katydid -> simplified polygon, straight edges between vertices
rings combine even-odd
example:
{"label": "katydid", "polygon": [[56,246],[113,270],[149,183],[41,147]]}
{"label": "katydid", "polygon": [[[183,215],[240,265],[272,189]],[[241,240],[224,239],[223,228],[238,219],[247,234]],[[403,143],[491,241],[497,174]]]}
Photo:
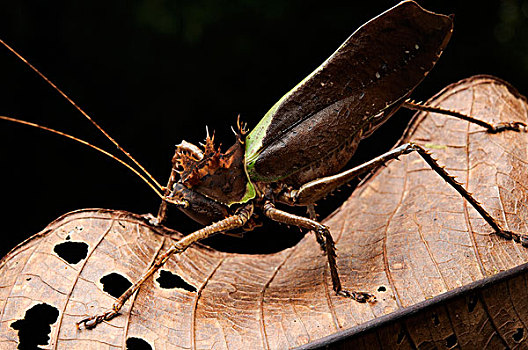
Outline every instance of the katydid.
{"label": "katydid", "polygon": [[[437,112],[476,123],[491,132],[512,131],[526,131],[526,125],[517,122],[495,125],[458,113],[415,103],[409,100],[410,95],[432,69],[449,41],[453,30],[453,17],[426,11],[413,1],[404,1],[369,21],[352,34],[328,59],[278,101],[250,133],[244,123],[237,121],[236,142],[224,153],[214,143],[214,137],[208,134],[202,148],[183,140],[176,148],[171,174],[167,186],[161,186],[136,162],[137,169],[126,165],[147,182],[163,200],[157,216],[151,221],[159,226],[165,221],[168,203],[175,206],[204,227],[179,240],[167,252],[160,256],[142,278],[126,291],[106,313],[81,320],[77,325],[92,328],[102,321],[114,318],[125,302],[141,285],[175,253],[181,253],[194,243],[215,234],[241,228],[248,231],[261,224],[262,218],[311,230],[327,256],[334,290],[337,294],[362,303],[375,301],[375,296],[368,292],[348,291],[341,284],[338,272],[334,242],[328,227],[318,222],[313,215],[307,218],[276,208],[276,203],[292,206],[305,206],[314,214],[313,204],[329,193],[360,175],[374,169],[387,161],[412,152],[418,152],[427,163],[471,204],[499,235],[527,243],[527,236],[504,230],[496,220],[419,145],[410,143],[402,145],[370,161],[349,170],[341,171],[353,155],[360,141],[370,135],[400,108]],[[66,95],[30,65],[39,74],[72,103]],[[87,118],[92,119],[77,107]],[[60,132],[40,127],[56,133]],[[0,118],[15,121],[6,117]]]}

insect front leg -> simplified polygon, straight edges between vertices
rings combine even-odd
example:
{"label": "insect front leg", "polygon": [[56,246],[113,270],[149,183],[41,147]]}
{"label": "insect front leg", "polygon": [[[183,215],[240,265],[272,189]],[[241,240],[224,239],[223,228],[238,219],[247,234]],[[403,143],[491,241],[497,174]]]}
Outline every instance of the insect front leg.
{"label": "insect front leg", "polygon": [[[158,210],[158,214],[152,223],[156,225],[162,225],[165,221],[167,217],[168,203],[169,203],[167,200],[163,199]],[[164,190],[164,196],[167,197],[169,196],[172,189],[178,178],[178,174],[173,164],[169,179],[167,184]]]}
{"label": "insect front leg", "polygon": [[233,215],[203,228],[184,237],[171,246],[166,252],[158,257],[154,263],[144,275],[118,298],[111,309],[101,314],[83,319],[76,324],[78,328],[83,327],[87,329],[91,329],[97,326],[97,324],[110,320],[119,314],[120,310],[128,299],[134,294],[145,281],[161,267],[162,267],[169,258],[174,254],[179,254],[185,251],[188,247],[194,243],[209,237],[213,234],[239,228],[245,225],[253,214],[253,204],[249,204],[241,208]]}
{"label": "insect front leg", "polygon": [[290,225],[293,225],[314,231],[318,240],[324,241],[324,248],[329,264],[333,287],[334,291],[339,295],[351,298],[361,303],[370,302],[375,302],[375,296],[368,293],[355,291],[351,292],[343,289],[340,280],[337,268],[335,247],[335,243],[327,226],[321,224],[314,220],[299,216],[277,209],[272,202],[266,201],[263,207],[263,211],[266,216],[271,219],[278,222]]}

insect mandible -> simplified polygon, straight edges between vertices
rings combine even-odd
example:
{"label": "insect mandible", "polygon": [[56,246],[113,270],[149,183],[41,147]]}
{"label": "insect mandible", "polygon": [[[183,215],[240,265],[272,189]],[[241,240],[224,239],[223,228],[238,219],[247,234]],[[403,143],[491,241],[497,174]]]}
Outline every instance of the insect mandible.
{"label": "insect mandible", "polygon": [[[214,137],[208,135],[203,148],[184,141],[177,146],[173,161],[173,169],[167,186],[152,185],[156,192],[162,190],[163,203],[154,222],[161,225],[165,219],[167,204],[174,205],[205,227],[180,240],[165,254],[159,258],[146,274],[121,296],[108,312],[81,320],[79,325],[89,328],[116,316],[124,303],[144,281],[175,253],[181,253],[193,243],[217,233],[240,228],[249,230],[258,225],[262,217],[286,224],[312,230],[328,258],[334,291],[338,294],[361,302],[375,302],[374,296],[367,292],[348,291],[341,286],[337,266],[334,243],[329,229],[315,220],[313,204],[342,185],[392,159],[411,152],[418,152],[430,166],[474,206],[498,234],[525,242],[525,236],[505,231],[476,201],[465,189],[456,182],[417,144],[405,144],[353,169],[340,172],[353,155],[359,142],[371,134],[401,107],[442,113],[474,122],[493,132],[508,130],[521,131],[526,126],[515,122],[498,125],[487,124],[471,117],[414,103],[408,100],[411,93],[433,67],[449,41],[453,26],[452,17],[436,14],[424,10],[412,1],[405,1],[368,22],[360,28],[325,62],[274,105],[251,132],[238,120],[235,143],[224,153],[214,143]],[[294,206],[307,206],[312,216],[307,218],[276,208],[276,203]],[[386,48],[380,56],[378,47]],[[257,211],[260,219],[254,218]]]}

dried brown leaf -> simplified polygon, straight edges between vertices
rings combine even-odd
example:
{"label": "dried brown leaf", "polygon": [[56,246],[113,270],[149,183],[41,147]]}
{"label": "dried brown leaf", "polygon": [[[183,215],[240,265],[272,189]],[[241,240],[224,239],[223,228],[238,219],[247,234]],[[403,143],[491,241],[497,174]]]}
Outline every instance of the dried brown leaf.
{"label": "dried brown leaf", "polygon": [[[356,335],[349,345],[377,348],[380,343],[405,347],[458,344],[469,348],[499,345],[512,347],[525,340],[528,309],[524,276],[502,287],[480,292],[476,301],[468,296],[441,305],[442,296],[516,267],[528,260],[528,251],[517,243],[497,237],[480,216],[415,154],[393,162],[365,182],[337,212],[326,220],[337,242],[339,268],[345,288],[375,293],[379,301],[374,304],[361,304],[334,295],[326,261],[313,237],[308,234],[297,246],[275,254],[250,256],[220,252],[198,245],[171,259],[162,270],[178,275],[191,286],[162,289],[157,281],[159,274],[155,274],[125,306],[120,316],[91,330],[78,330],[75,325],[81,318],[106,311],[115,299],[102,289],[101,277],[115,272],[134,282],[179,233],[151,227],[140,215],[108,210],[82,210],[62,216],[43,231],[17,247],[0,262],[0,341],[3,348],[15,348],[29,311],[46,304],[59,313],[55,320],[50,316],[50,342],[41,348],[125,348],[127,341],[147,342],[154,349],[201,348],[292,348],[346,330]],[[511,132],[490,135],[481,128],[453,118],[422,113],[413,122],[406,137],[429,148],[436,158],[509,230],[528,233],[526,200],[527,134]],[[490,77],[474,77],[451,86],[435,97],[430,103],[492,121],[527,121],[526,101],[505,83]],[[375,323],[404,313],[425,303],[436,308],[416,314],[402,323],[385,323],[378,327]],[[65,251],[78,250],[77,259],[71,259]]]}

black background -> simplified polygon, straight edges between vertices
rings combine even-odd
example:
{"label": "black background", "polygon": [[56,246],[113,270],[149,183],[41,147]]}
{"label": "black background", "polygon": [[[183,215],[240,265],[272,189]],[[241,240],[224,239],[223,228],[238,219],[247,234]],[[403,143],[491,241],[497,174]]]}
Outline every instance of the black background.
{"label": "black background", "polygon": [[[174,145],[183,139],[197,144],[204,139],[206,124],[227,147],[233,142],[231,128],[239,113],[251,128],[279,98],[321,63],[361,24],[397,3],[393,1],[278,1],[263,0],[222,2],[215,0],[53,1],[17,1],[0,4],[0,37],[14,47],[78,103],[164,184],[169,174]],[[156,212],[160,201],[143,182],[118,164],[83,146],[41,131],[0,121],[1,212],[0,256],[62,214],[80,208],[113,208],[139,213]],[[427,9],[446,14],[455,13],[455,32],[447,49],[436,67],[414,94],[414,99],[425,100],[446,85],[475,74],[493,74],[510,82],[522,92],[528,93],[528,1],[424,1],[418,2]],[[36,122],[66,131],[112,150],[112,146],[77,112],[41,79],[5,49],[0,48],[0,114]],[[252,253],[276,251],[294,243],[300,236],[299,231],[270,226],[274,234],[249,233],[246,238],[216,243],[218,248]],[[362,145],[355,163],[379,154],[392,146],[399,137],[411,114],[402,111],[390,120],[377,134]],[[183,232],[189,232],[198,226],[174,209],[170,225]],[[320,206],[322,214],[327,214],[347,196],[347,191]]]}

